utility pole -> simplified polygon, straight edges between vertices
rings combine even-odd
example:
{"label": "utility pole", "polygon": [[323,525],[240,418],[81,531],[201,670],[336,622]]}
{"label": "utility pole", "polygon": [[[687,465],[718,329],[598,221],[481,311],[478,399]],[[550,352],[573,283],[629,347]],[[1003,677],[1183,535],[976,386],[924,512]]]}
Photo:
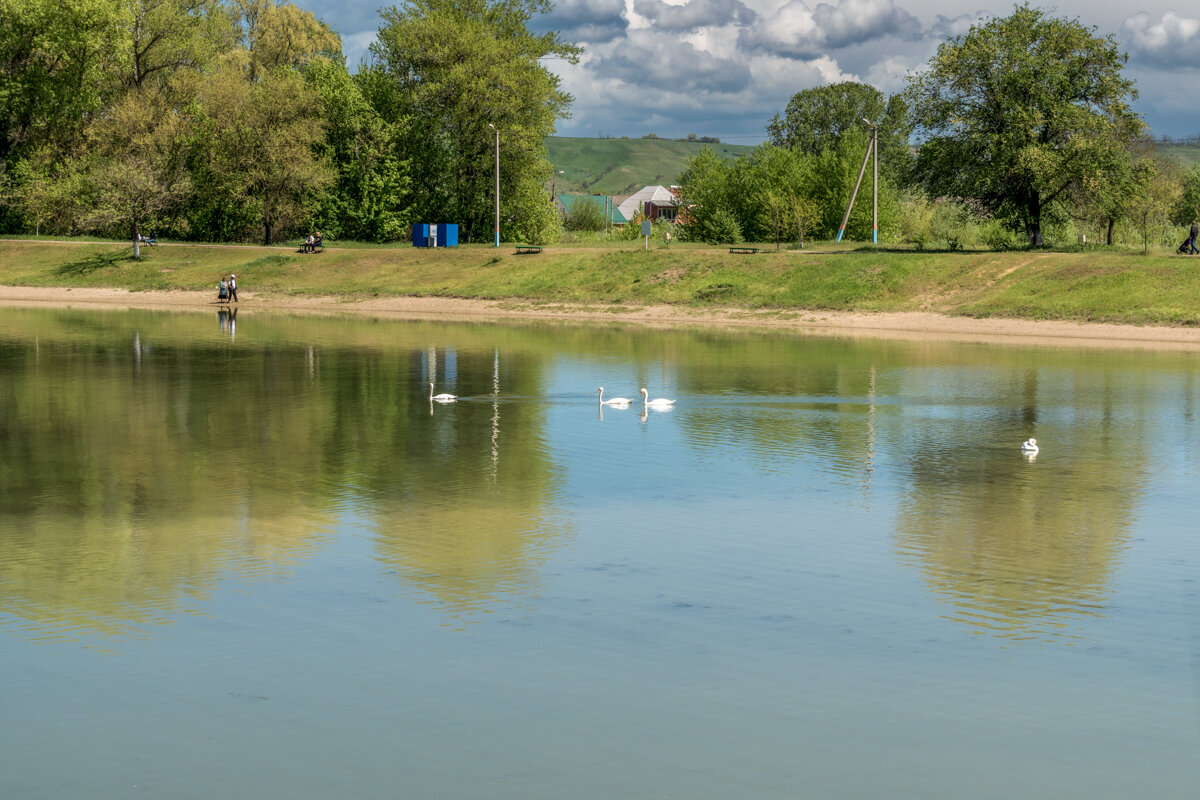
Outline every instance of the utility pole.
{"label": "utility pole", "polygon": [[874,244],[878,244],[878,125],[872,124],[871,150],[873,154],[873,234],[872,239]]}
{"label": "utility pole", "polygon": [[872,128],[872,134],[857,177],[847,208],[837,234],[836,241],[841,241],[864,175],[867,164],[873,153],[875,154],[873,184],[874,205],[873,210],[873,242],[877,243],[878,229],[878,168],[877,145],[877,126],[864,119],[862,120]]}

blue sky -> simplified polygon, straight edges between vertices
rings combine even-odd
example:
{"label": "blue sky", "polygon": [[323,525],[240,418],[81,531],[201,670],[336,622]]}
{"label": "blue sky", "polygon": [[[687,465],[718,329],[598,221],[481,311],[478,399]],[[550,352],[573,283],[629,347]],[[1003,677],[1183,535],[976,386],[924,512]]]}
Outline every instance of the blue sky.
{"label": "blue sky", "polygon": [[[554,29],[586,48],[580,64],[546,61],[575,98],[570,119],[559,121],[560,136],[639,136],[652,132],[664,137],[715,136],[733,143],[755,144],[764,138],[766,125],[796,91],[842,80],[862,80],[890,93],[901,90],[909,73],[920,69],[946,37],[961,34],[979,19],[1012,13],[1013,3],[990,2],[966,4],[912,0],[556,0],[554,12],[536,21],[537,29]],[[1200,4],[1149,0],[1136,11],[1110,0],[1066,0],[1042,7],[1059,16],[1077,19],[1104,35],[1113,34],[1130,57],[1126,74],[1135,80],[1140,95],[1136,105],[1156,136],[1187,137],[1200,135]],[[377,9],[385,4],[369,0],[297,0],[341,33],[351,67],[366,57],[379,23]]]}

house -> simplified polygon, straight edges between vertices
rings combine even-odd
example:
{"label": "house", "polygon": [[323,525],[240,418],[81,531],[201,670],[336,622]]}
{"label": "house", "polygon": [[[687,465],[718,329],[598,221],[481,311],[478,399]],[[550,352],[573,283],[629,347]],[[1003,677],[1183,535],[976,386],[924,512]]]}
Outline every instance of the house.
{"label": "house", "polygon": [[626,219],[632,219],[639,210],[643,211],[645,218],[652,221],[662,220],[667,221],[674,221],[678,213],[678,197],[679,187],[672,187],[668,188],[660,185],[647,186],[625,199],[619,204],[618,209]]}

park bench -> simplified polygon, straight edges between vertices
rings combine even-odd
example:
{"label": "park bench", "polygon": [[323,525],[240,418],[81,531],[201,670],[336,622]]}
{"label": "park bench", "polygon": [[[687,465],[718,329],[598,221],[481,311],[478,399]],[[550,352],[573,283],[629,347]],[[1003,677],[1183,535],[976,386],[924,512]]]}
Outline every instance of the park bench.
{"label": "park bench", "polygon": [[516,246],[515,254],[534,254],[541,253],[543,249],[543,246],[528,245],[520,244]]}
{"label": "park bench", "polygon": [[760,248],[736,246],[731,246],[728,251],[732,254],[756,254]]}

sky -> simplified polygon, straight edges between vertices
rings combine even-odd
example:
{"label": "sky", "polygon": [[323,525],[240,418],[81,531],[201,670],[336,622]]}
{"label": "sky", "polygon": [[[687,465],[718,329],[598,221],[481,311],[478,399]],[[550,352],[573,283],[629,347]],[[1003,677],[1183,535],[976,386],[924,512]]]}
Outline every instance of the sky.
{"label": "sky", "polygon": [[[563,39],[581,44],[586,50],[577,65],[556,58],[542,63],[561,78],[563,88],[574,96],[570,119],[559,120],[558,136],[637,138],[651,132],[661,137],[714,136],[734,144],[757,144],[766,137],[765,127],[797,91],[846,80],[866,82],[889,94],[901,91],[909,74],[922,68],[946,38],[965,33],[976,21],[1012,13],[1013,2],[970,0],[966,3],[910,0],[554,0],[554,11],[530,23],[533,30],[559,30]],[[1112,34],[1129,57],[1125,75],[1135,81],[1139,96],[1135,104],[1155,136],[1182,138],[1200,136],[1200,2],[1142,0],[1139,11],[1113,0],[1063,0],[1055,5],[1034,3],[1054,16],[1076,19],[1101,35]],[[378,0],[296,0],[340,33],[351,70],[368,56],[379,23]]]}

